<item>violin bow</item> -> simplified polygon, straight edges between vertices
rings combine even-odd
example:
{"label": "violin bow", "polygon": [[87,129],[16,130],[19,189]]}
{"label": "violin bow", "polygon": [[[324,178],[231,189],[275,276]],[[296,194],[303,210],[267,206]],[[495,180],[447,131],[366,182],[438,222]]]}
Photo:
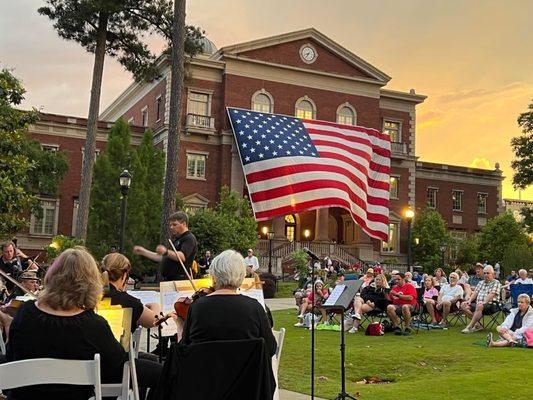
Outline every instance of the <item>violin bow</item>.
{"label": "violin bow", "polygon": [[16,280],[2,270],[0,268],[0,274],[18,287],[26,294],[28,294],[36,298],[36,296],[30,291],[23,286]]}
{"label": "violin bow", "polygon": [[171,239],[168,239],[168,240],[171,245],[173,250],[176,254],[176,256],[188,279],[191,284],[194,291],[195,291],[196,293],[197,289],[193,281],[192,277],[187,270],[182,261],[178,255],[178,252],[175,247]]}

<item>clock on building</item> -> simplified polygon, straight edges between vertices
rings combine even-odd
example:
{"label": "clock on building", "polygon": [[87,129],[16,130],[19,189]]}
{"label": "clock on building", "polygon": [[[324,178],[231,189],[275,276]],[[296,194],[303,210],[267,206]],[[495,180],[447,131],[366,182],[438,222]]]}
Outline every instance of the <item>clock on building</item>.
{"label": "clock on building", "polygon": [[304,44],[300,49],[299,53],[302,60],[306,63],[310,64],[314,62],[317,58],[318,54],[315,48],[315,47],[310,44]]}

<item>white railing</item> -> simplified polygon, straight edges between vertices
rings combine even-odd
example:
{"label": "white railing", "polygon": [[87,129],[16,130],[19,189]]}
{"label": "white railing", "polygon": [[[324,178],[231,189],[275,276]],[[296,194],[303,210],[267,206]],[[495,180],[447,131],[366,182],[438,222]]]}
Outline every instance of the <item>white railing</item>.
{"label": "white railing", "polygon": [[186,122],[186,126],[189,127],[197,127],[202,128],[213,129],[215,128],[214,123],[214,117],[202,115],[194,114],[187,114]]}

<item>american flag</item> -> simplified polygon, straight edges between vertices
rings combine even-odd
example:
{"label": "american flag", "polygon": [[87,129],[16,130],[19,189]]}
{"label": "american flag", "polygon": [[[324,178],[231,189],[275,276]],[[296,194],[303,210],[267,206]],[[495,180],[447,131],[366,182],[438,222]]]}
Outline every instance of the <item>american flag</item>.
{"label": "american flag", "polygon": [[389,224],[390,137],[373,129],[324,121],[301,119],[294,117],[233,108],[227,108],[228,114],[237,143],[254,213],[257,220],[265,220],[286,214],[328,207],[340,207],[349,211],[354,221],[371,237],[387,241]]}

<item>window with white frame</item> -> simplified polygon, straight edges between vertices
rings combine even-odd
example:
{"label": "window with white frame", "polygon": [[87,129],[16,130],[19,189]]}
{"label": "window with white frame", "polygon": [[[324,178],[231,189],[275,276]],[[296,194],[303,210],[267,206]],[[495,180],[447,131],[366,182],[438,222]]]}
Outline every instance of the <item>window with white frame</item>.
{"label": "window with white frame", "polygon": [[43,151],[52,152],[58,152],[59,150],[59,145],[53,144],[41,144]]}
{"label": "window with white frame", "polygon": [[398,193],[399,177],[395,176],[390,176],[390,181],[389,179],[390,187],[389,185],[390,198],[393,199],[398,199]]}
{"label": "window with white frame", "polygon": [[452,210],[455,211],[462,211],[462,203],[463,191],[457,190],[453,190],[452,193]]}
{"label": "window with white frame", "polygon": [[487,193],[478,193],[477,195],[478,209],[478,213],[483,214],[485,214],[487,211]]}
{"label": "window with white frame", "polygon": [[354,110],[350,107],[346,105],[341,107],[340,108],[337,113],[337,122],[341,124],[350,125],[356,125],[356,116]]}
{"label": "window with white frame", "polygon": [[148,108],[146,105],[141,111],[141,118],[142,126],[146,127],[147,125],[148,127]]}
{"label": "window with white frame", "polygon": [[388,241],[382,241],[382,252],[385,253],[394,254],[398,253],[399,243],[399,223],[394,222],[389,224]]}
{"label": "window with white frame", "polygon": [[187,178],[192,179],[206,179],[206,164],[207,154],[201,154],[187,153]]}
{"label": "window with white frame", "polygon": [[188,95],[188,113],[197,115],[206,116],[210,116],[209,103],[209,94],[190,91]]}
{"label": "window with white frame", "polygon": [[41,215],[34,214],[33,213],[31,217],[30,234],[41,235],[54,236],[57,232],[58,210],[58,200],[40,200],[40,204],[42,211]]}
{"label": "window with white frame", "polygon": [[451,250],[451,259],[456,260],[458,256],[460,244],[467,238],[467,233],[464,231],[454,230],[450,231],[452,239],[451,247],[450,252]]}
{"label": "window with white frame", "polygon": [[273,106],[271,98],[265,93],[261,92],[254,94],[252,101],[252,110],[255,111],[267,113],[272,113],[273,111]]}
{"label": "window with white frame", "polygon": [[435,209],[437,206],[437,196],[438,188],[428,187],[427,190],[427,207],[431,209]]}
{"label": "window with white frame", "polygon": [[384,133],[390,136],[390,138],[391,142],[400,143],[401,141],[401,123],[397,122],[386,120],[385,119],[383,129],[383,133]]}
{"label": "window with white frame", "polygon": [[315,108],[313,104],[310,100],[304,99],[302,99],[297,102],[296,107],[296,111],[295,115],[297,118],[306,119],[314,119],[315,117]]}

